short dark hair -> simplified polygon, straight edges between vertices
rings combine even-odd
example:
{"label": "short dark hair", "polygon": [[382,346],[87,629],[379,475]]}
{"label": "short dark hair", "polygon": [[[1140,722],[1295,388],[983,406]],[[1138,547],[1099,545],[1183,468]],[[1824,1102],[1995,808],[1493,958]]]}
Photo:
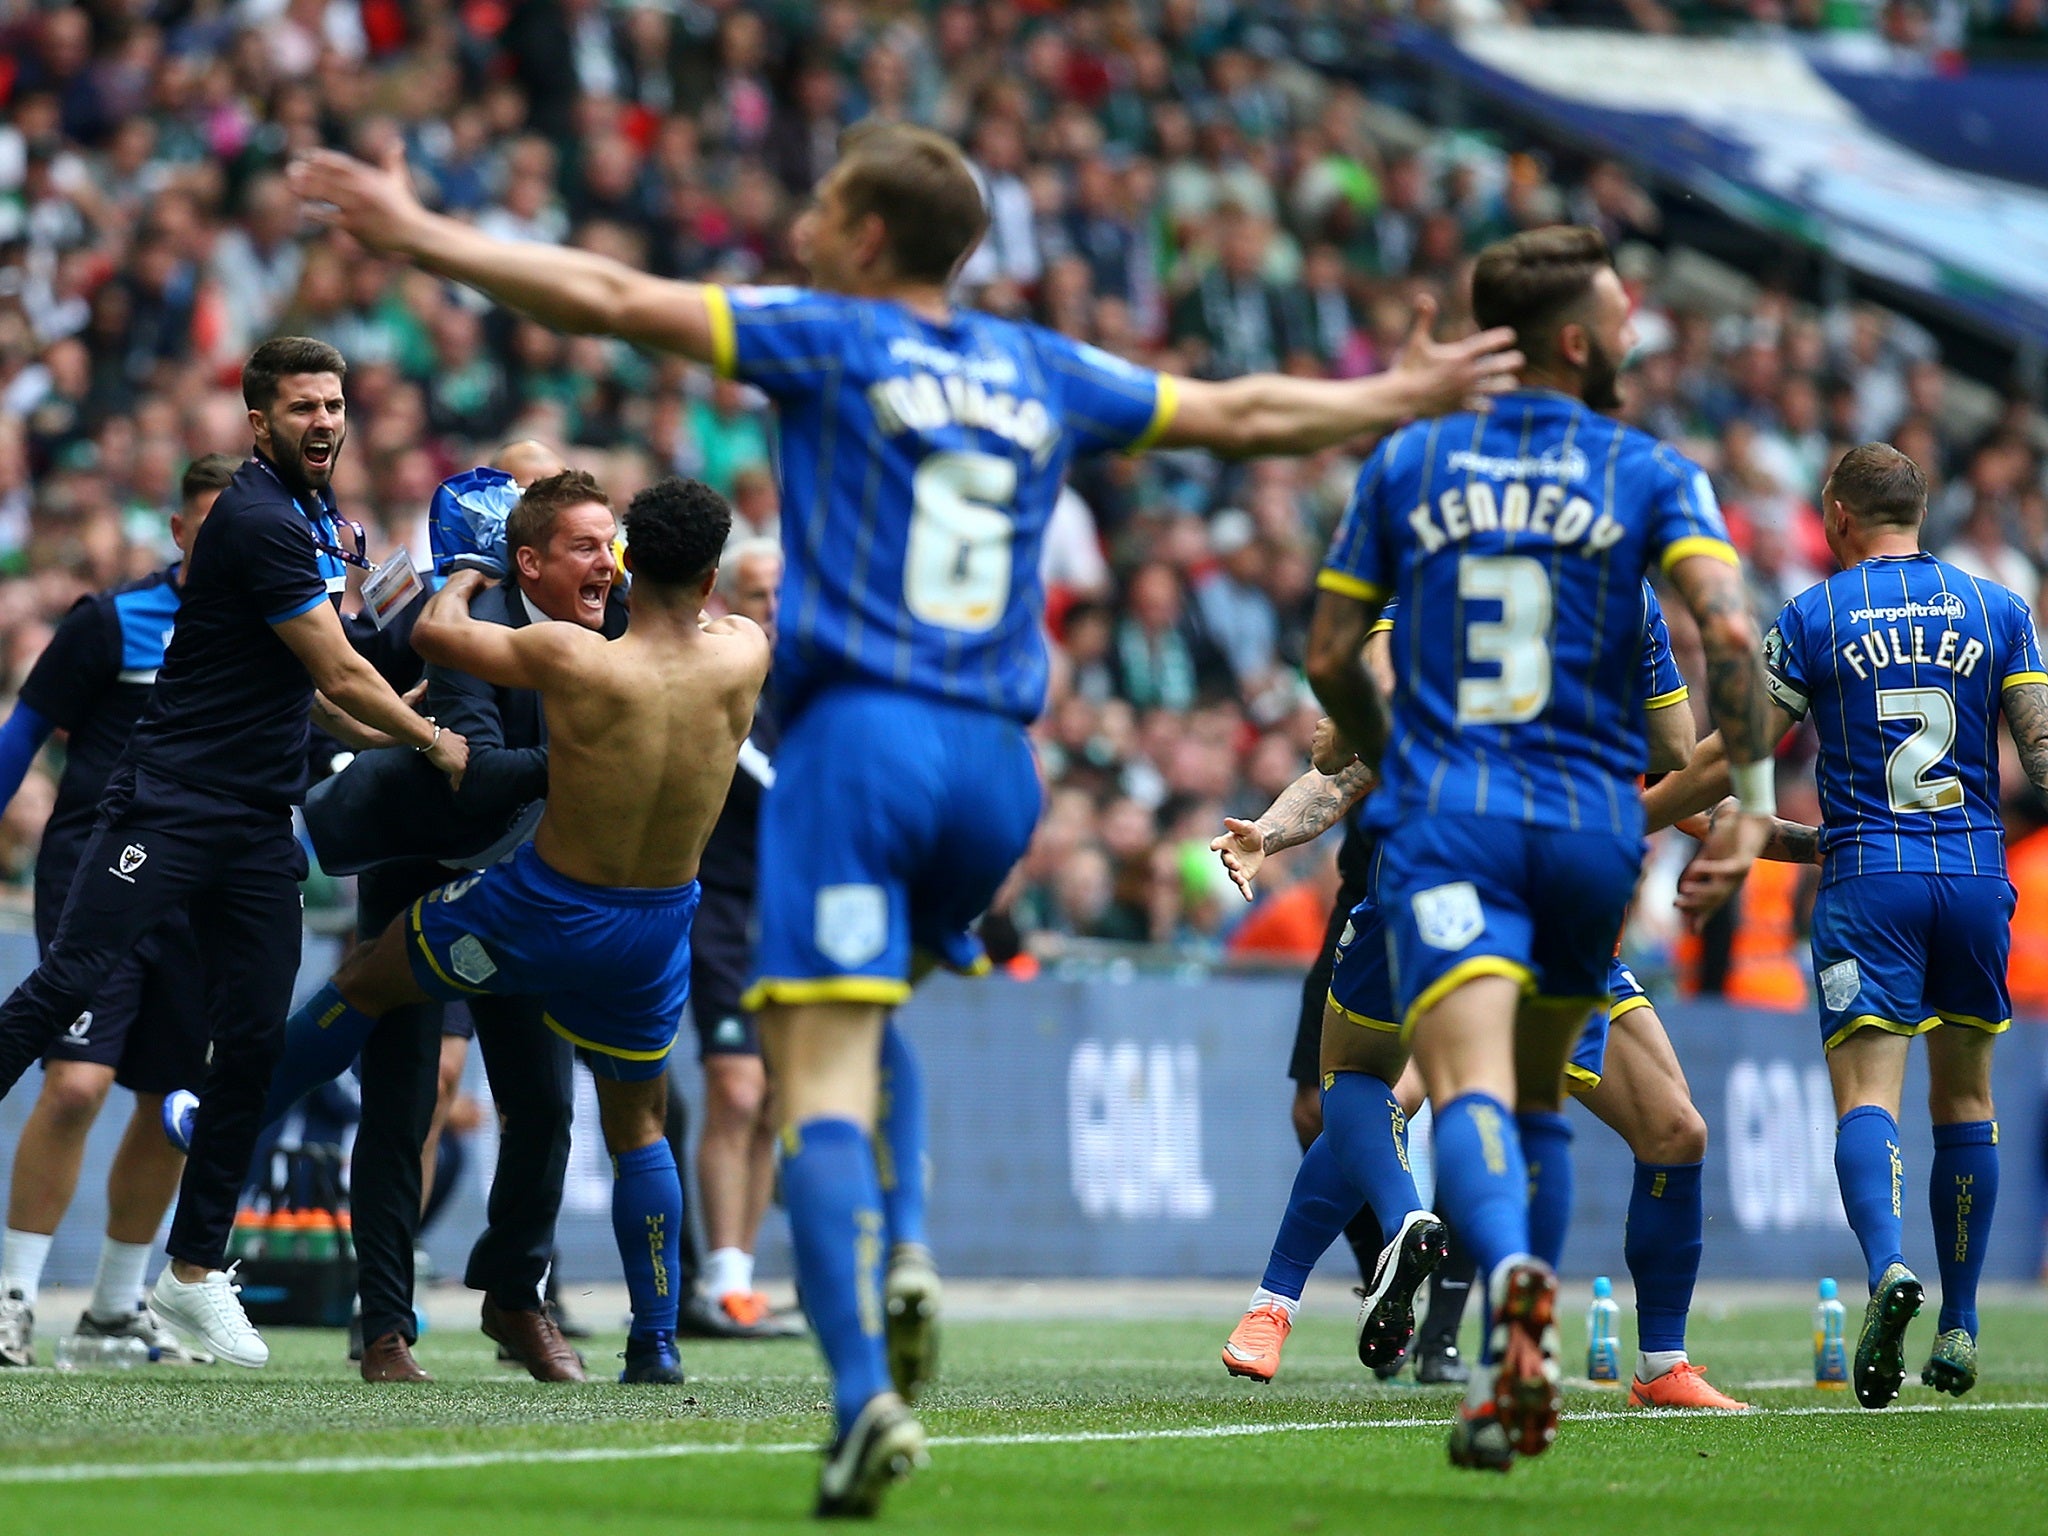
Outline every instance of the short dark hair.
{"label": "short dark hair", "polygon": [[227,453],[209,453],[191,462],[184,471],[180,486],[180,501],[187,503],[208,492],[219,492],[227,487],[243,461]]}
{"label": "short dark hair", "polygon": [[610,510],[612,502],[600,483],[588,471],[569,469],[538,479],[528,486],[507,517],[505,531],[508,551],[529,548],[544,552],[552,538],[561,513],[570,507],[593,502]]}
{"label": "short dark hair", "polygon": [[1471,281],[1473,317],[1481,329],[1504,326],[1514,329],[1518,347],[1533,361],[1550,361],[1556,327],[1589,293],[1596,273],[1613,264],[1607,243],[1598,230],[1584,226],[1558,225],[1525,231],[1486,247],[1476,259]]}
{"label": "short dark hair", "polygon": [[252,410],[267,410],[276,400],[281,378],[302,374],[329,373],[346,380],[347,362],[336,348],[312,337],[275,337],[261,344],[251,355],[242,370],[242,388],[245,405]]}
{"label": "short dark hair", "polygon": [[1921,521],[1926,511],[1927,481],[1921,469],[1910,457],[1888,443],[1870,442],[1850,448],[1835,466],[1823,488],[1823,502],[1839,501],[1860,523],[1915,528]]}
{"label": "short dark hair", "polygon": [[836,184],[846,213],[856,219],[872,214],[880,217],[898,277],[918,282],[945,283],[977,245],[988,227],[989,215],[979,186],[958,146],[938,132],[903,124],[865,123],[849,129],[840,137]]}
{"label": "short dark hair", "polygon": [[732,528],[732,511],[723,497],[702,482],[671,476],[650,485],[632,498],[624,520],[633,581],[666,588],[685,588],[702,581],[717,565]]}

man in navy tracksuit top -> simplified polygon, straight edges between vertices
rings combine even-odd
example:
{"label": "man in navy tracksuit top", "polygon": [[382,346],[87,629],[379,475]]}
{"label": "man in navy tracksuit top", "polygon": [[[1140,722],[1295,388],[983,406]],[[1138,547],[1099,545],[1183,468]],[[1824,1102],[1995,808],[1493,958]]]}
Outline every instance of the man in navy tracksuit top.
{"label": "man in navy tracksuit top", "polygon": [[[0,1366],[32,1366],[34,1309],[53,1238],[74,1193],[90,1130],[116,1082],[135,1094],[134,1112],[108,1171],[106,1229],[91,1300],[76,1326],[81,1336],[139,1337],[160,1361],[185,1364],[195,1360],[142,1304],[143,1286],[157,1231],[177,1185],[184,1160],[159,1131],[160,1106],[168,1091],[196,1086],[204,1076],[208,1043],[204,989],[188,923],[177,913],[150,934],[45,1053],[42,1088],[15,1150],[4,1234],[0,1232]],[[80,599],[63,617],[27,678],[0,734],[0,806],[12,800],[53,731],[66,736],[62,779],[40,842],[35,871],[35,927],[39,949],[49,946],[107,784],[147,701],[180,603],[184,554],[240,461],[213,453],[187,467],[170,529],[180,560],[142,579]]]}
{"label": "man in navy tracksuit top", "polygon": [[150,699],[111,779],[52,942],[38,967],[0,1008],[0,1095],[73,1023],[165,915],[187,912],[206,981],[214,1051],[167,1249],[170,1260],[151,1295],[151,1308],[181,1336],[230,1363],[259,1367],[269,1358],[223,1270],[226,1245],[282,1038],[300,951],[299,883],[308,868],[290,818],[306,787],[309,720],[319,689],[322,720],[366,741],[416,746],[455,777],[467,762],[463,739],[416,714],[350,646],[335,608],[350,564],[364,564],[360,531],[338,518],[327,487],[345,435],[344,360],[331,346],[305,338],[276,338],[252,353],[242,376],[256,450],[222,493],[196,539],[171,640]]}

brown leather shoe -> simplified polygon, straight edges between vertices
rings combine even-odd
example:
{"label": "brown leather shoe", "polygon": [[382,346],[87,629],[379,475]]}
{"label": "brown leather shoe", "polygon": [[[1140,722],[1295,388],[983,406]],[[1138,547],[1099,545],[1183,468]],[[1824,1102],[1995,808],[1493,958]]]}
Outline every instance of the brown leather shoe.
{"label": "brown leather shoe", "polygon": [[402,1334],[394,1331],[385,1334],[365,1345],[360,1368],[363,1381],[371,1383],[430,1383],[435,1379],[418,1364]]}
{"label": "brown leather shoe", "polygon": [[589,1380],[580,1357],[544,1311],[503,1309],[486,1295],[481,1308],[481,1332],[508,1351],[539,1382],[581,1382]]}

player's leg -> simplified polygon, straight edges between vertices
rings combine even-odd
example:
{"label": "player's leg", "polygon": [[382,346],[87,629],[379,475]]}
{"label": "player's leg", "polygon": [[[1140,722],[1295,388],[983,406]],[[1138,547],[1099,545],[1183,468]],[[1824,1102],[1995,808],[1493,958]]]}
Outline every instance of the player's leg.
{"label": "player's leg", "polygon": [[32,1333],[41,1280],[55,1232],[74,1195],[89,1132],[115,1081],[113,1064],[53,1058],[46,1064],[42,1086],[15,1145],[5,1232],[0,1237],[0,1366],[33,1366]]}
{"label": "player's leg", "polygon": [[751,896],[708,888],[692,931],[692,1016],[697,1028],[705,1101],[696,1157],[696,1177],[706,1244],[703,1279],[706,1296],[742,1329],[754,1328],[769,1317],[769,1307],[753,1284],[754,1246],[766,1196],[762,1154],[772,1157],[772,1135],[764,1121],[767,1079],[753,1022],[738,1006],[746,975]]}
{"label": "player's leg", "polygon": [[361,1115],[351,1161],[352,1236],[358,1259],[358,1294],[362,1325],[364,1379],[379,1382],[420,1382],[426,1377],[409,1353],[417,1338],[415,1255],[427,1185],[421,1152],[436,1106],[443,1011],[437,1002],[393,1008],[377,1020],[361,1044]]}
{"label": "player's leg", "polygon": [[1936,1342],[1922,1377],[1925,1383],[1958,1397],[1973,1388],[1977,1373],[1977,1292],[1990,1236],[1999,1187],[1999,1163],[1991,1075],[1995,1033],[1963,1024],[1947,1023],[1927,1035],[1934,1148],[1929,1183],[1929,1205],[1942,1290]]}
{"label": "player's leg", "polygon": [[1726,1411],[1743,1406],[1708,1384],[1686,1356],[1687,1322],[1704,1243],[1703,1163],[1708,1134],[1660,1018],[1644,994],[1617,990],[1600,1081],[1579,1095],[1580,1102],[1619,1135],[1632,1151],[1634,1166],[1624,1237],[1624,1253],[1636,1291],[1640,1350],[1629,1399],[1640,1406],[1715,1408]]}
{"label": "player's leg", "polygon": [[156,928],[137,949],[131,990],[127,966],[99,996],[93,1030],[119,1042],[114,1081],[134,1094],[133,1110],[108,1170],[108,1215],[91,1298],[77,1325],[80,1334],[141,1339],[161,1364],[211,1363],[207,1354],[190,1351],[158,1323],[143,1301],[145,1278],[159,1230],[181,1178],[185,1157],[164,1136],[163,1111],[166,1095],[204,1080],[210,1041],[203,975],[188,923],[177,919]]}
{"label": "player's leg", "polygon": [[[1375,1213],[1375,1225],[1398,1234],[1368,1272],[1359,1343],[1364,1363],[1375,1366],[1396,1360],[1412,1332],[1412,1291],[1441,1256],[1442,1228],[1418,1206],[1405,1143],[1406,1115],[1391,1089],[1409,1063],[1392,1016],[1383,931],[1371,902],[1362,901],[1338,933],[1319,1049],[1321,1132],[1303,1153],[1264,1273],[1244,1314],[1222,1349],[1222,1362],[1229,1373],[1269,1382],[1275,1373],[1308,1276],[1338,1234],[1365,1208]],[[1411,1214],[1422,1217],[1416,1231],[1406,1225]]]}
{"label": "player's leg", "polygon": [[217,869],[203,900],[194,903],[189,918],[207,979],[213,1050],[167,1246],[170,1261],[152,1292],[151,1307],[172,1328],[229,1363],[255,1367],[267,1362],[268,1349],[248,1321],[225,1270],[226,1250],[238,1199],[261,1128],[263,1107],[282,1046],[301,941],[298,887],[308,866],[286,818],[250,814],[224,838]]}
{"label": "player's leg", "polygon": [[849,1444],[875,1406],[896,1401],[884,1336],[883,1269],[886,1251],[881,1189],[871,1140],[879,1091],[879,1060],[885,1011],[881,1004],[822,1002],[806,1004],[770,1003],[758,1012],[765,1045],[776,1066],[781,1117],[781,1176],[803,1304],[832,1374],[837,1435]]}
{"label": "player's leg", "polygon": [[[1581,1058],[1596,1059],[1604,1051],[1607,1019],[1604,1009],[1596,1008],[1581,1027],[1560,1078],[1545,1080],[1543,1063],[1518,1061],[1516,1125],[1528,1170],[1530,1251],[1556,1271],[1561,1265],[1576,1190],[1572,1154],[1573,1131],[1562,1105],[1567,1088],[1580,1086],[1589,1072],[1578,1064]],[[1517,1053],[1526,1053],[1538,1046],[1529,1036],[1519,1036]]]}
{"label": "player's leg", "polygon": [[476,1022],[476,1037],[499,1122],[498,1154],[488,1199],[486,1224],[468,1258],[463,1283],[484,1293],[500,1314],[543,1312],[543,1289],[553,1251],[571,1145],[575,1067],[573,1046],[546,1026],[537,998],[477,997],[468,1004]]}
{"label": "player's leg", "polygon": [[1856,1395],[1864,1407],[1881,1408],[1895,1398],[1904,1377],[1903,1335],[1923,1300],[1923,1285],[1902,1260],[1904,1173],[1898,1120],[1910,1038],[1931,1023],[1924,998],[1929,948],[1939,918],[1925,876],[1886,874],[1823,885],[1815,900],[1811,954],[1821,1003],[1820,1025],[1838,1118],[1835,1162],[1844,1208],[1865,1256],[1870,1297],[1855,1353],[1853,1373]]}
{"label": "player's leg", "polygon": [[680,1386],[685,1378],[673,1345],[678,1307],[678,1231],[683,1215],[680,1173],[664,1132],[667,1085],[666,1063],[592,1056],[604,1138],[616,1172],[611,1213],[633,1312],[621,1382]]}
{"label": "player's leg", "polygon": [[1942,925],[1930,958],[1929,1000],[1944,1023],[1928,1034],[1929,1104],[1934,1146],[1929,1183],[1929,1203],[1942,1290],[1936,1340],[1922,1382],[1959,1397],[1973,1388],[1977,1375],[1977,1289],[1987,1251],[1999,1186],[1998,1133],[1991,1087],[1993,1042],[2010,1024],[2010,1002],[2006,985],[2013,893],[2004,879],[1956,878],[1937,889]]}
{"label": "player's leg", "polygon": [[[1352,912],[1369,893],[1377,856],[1360,833],[1349,833],[1339,855],[1340,885],[1316,960],[1304,978],[1295,1037],[1290,1054],[1289,1076],[1296,1086],[1289,1117],[1299,1145],[1305,1153],[1323,1130],[1321,1054],[1324,1012],[1328,1002],[1339,944],[1350,926]],[[1364,1286],[1369,1287],[1385,1239],[1371,1207],[1361,1203],[1343,1230]]]}

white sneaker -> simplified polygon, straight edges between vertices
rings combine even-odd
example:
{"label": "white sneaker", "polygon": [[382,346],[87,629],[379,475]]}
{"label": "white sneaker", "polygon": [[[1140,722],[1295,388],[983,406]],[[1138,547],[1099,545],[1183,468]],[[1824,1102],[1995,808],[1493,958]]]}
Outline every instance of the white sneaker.
{"label": "white sneaker", "polygon": [[149,1348],[151,1363],[179,1366],[209,1365],[215,1363],[212,1355],[203,1350],[187,1348],[145,1305],[138,1303],[134,1312],[110,1322],[97,1318],[88,1311],[81,1314],[76,1331],[82,1337],[139,1339]]}
{"label": "white sneaker", "polygon": [[269,1359],[268,1347],[250,1323],[240,1303],[234,1277],[238,1265],[231,1265],[227,1271],[209,1271],[200,1283],[180,1282],[168,1264],[161,1273],[149,1297],[149,1307],[177,1336],[226,1363],[260,1369]]}
{"label": "white sneaker", "polygon": [[33,1332],[34,1312],[21,1290],[9,1290],[0,1296],[0,1367],[29,1367],[34,1365],[32,1338]]}

